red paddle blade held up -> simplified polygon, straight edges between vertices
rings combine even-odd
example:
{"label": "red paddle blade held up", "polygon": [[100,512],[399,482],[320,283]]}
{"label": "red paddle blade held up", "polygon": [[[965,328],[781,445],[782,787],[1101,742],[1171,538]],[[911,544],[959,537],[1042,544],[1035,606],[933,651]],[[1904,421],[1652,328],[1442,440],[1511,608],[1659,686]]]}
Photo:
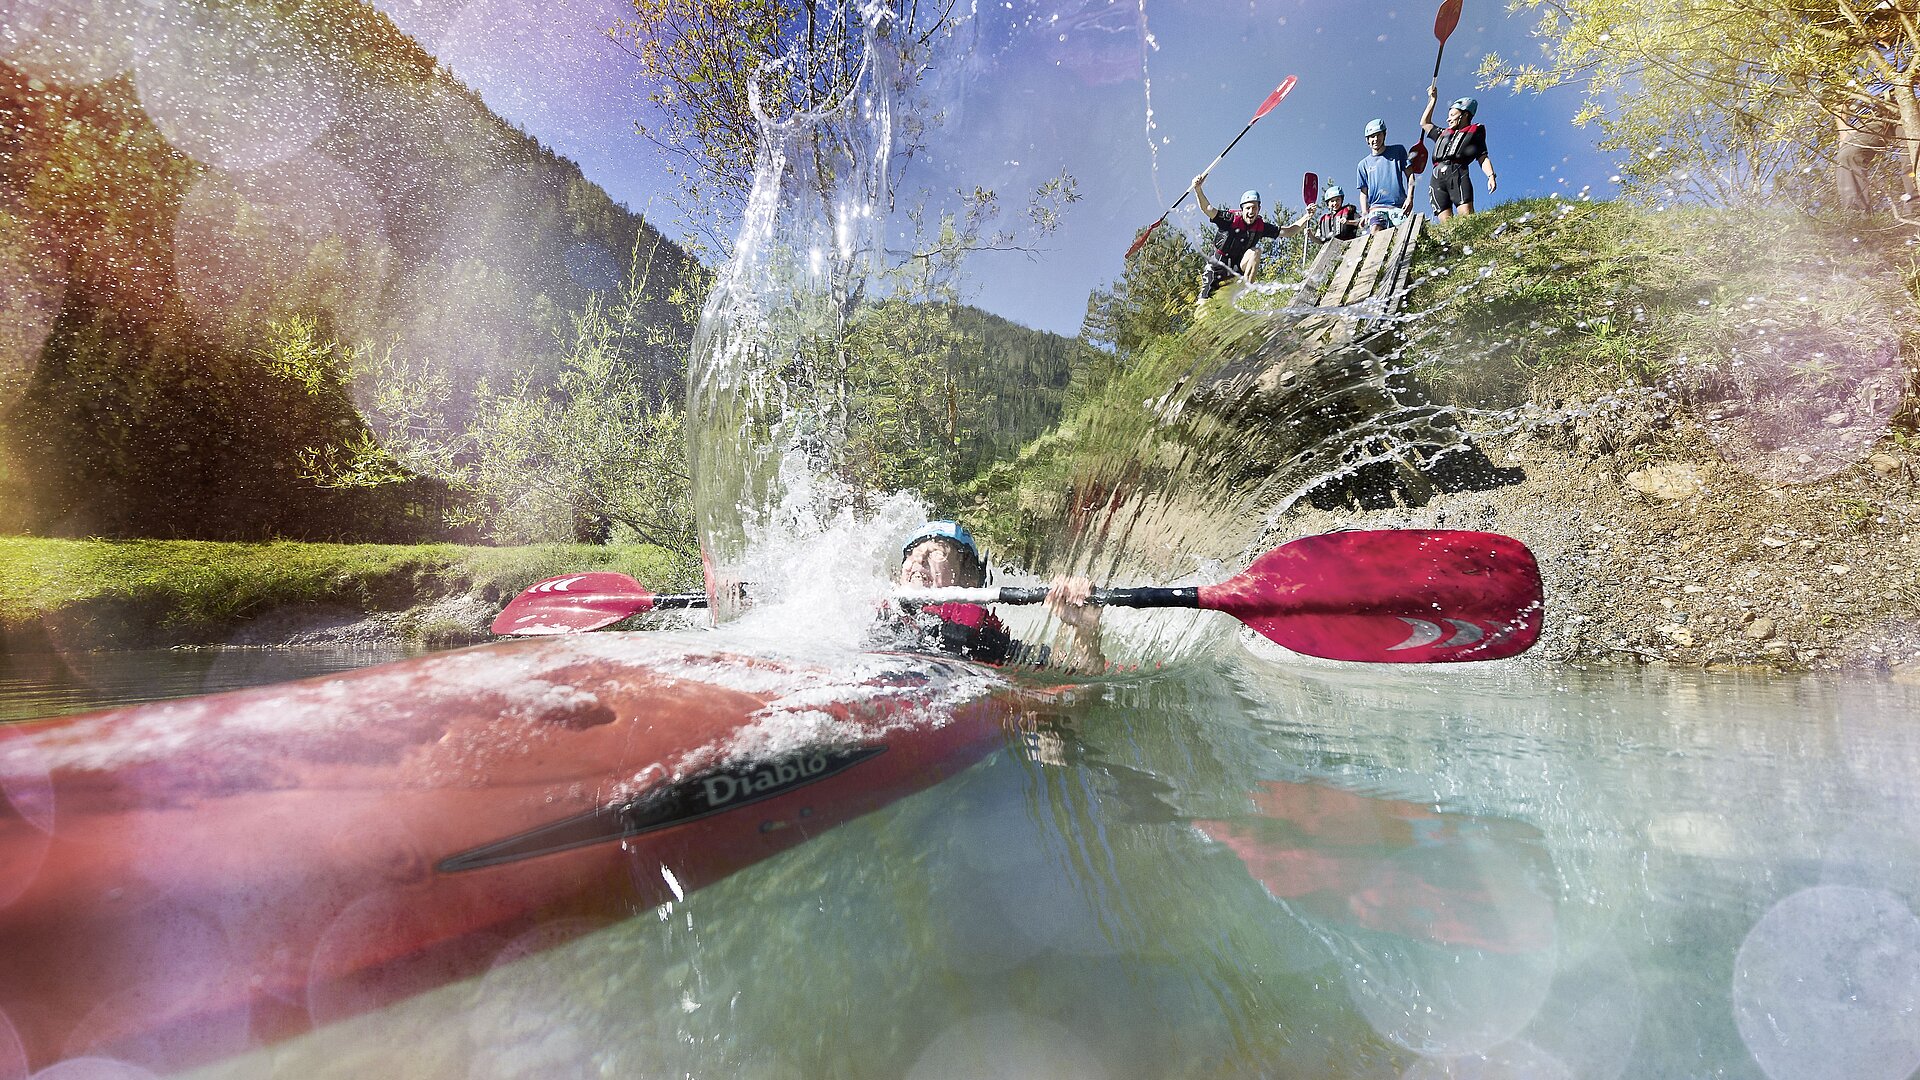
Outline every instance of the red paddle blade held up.
{"label": "red paddle blade held up", "polygon": [[[1201,174],[1209,173],[1260,119],[1280,103],[1297,83],[1297,76],[1288,75],[1262,103],[1242,130]],[[1183,191],[1179,198],[1155,221],[1139,233],[1127,250],[1123,258],[1130,258],[1144,246],[1149,238],[1173,211],[1185,201],[1190,191]]]}
{"label": "red paddle blade held up", "polygon": [[618,572],[602,571],[554,577],[538,582],[515,597],[490,625],[494,635],[529,636],[584,632],[604,627],[636,614],[662,608],[705,607],[705,596],[656,596],[631,577]]}
{"label": "red paddle blade held up", "polygon": [[1316,173],[1308,172],[1304,174],[1303,185],[1303,200],[1306,206],[1310,208],[1319,201],[1319,179]]}
{"label": "red paddle blade held up", "polygon": [[1468,531],[1384,530],[1333,533],[1299,539],[1265,554],[1240,575],[1219,585],[1199,587],[1198,607],[1230,613],[1260,634],[1295,652],[1329,659],[1364,662],[1417,663],[1489,660],[1519,655],[1534,644],[1542,630],[1544,610],[1540,573],[1532,553],[1518,540],[1498,534]]}
{"label": "red paddle blade held up", "polygon": [[1446,42],[1456,27],[1461,16],[1462,0],[1444,0],[1436,15],[1434,33],[1438,43],[1433,76],[1436,85]]}

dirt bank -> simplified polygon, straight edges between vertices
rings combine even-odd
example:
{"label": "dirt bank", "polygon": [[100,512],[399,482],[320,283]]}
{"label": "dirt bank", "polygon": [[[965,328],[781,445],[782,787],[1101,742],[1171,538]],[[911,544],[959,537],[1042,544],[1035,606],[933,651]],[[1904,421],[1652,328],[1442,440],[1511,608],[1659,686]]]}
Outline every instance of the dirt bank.
{"label": "dirt bank", "polygon": [[1632,410],[1564,422],[1481,443],[1495,464],[1522,468],[1525,480],[1502,488],[1440,496],[1424,507],[1365,512],[1300,510],[1282,521],[1283,539],[1344,526],[1473,528],[1505,533],[1527,542],[1540,560],[1548,598],[1547,630],[1534,656],[1569,663],[1663,663],[1721,668],[1754,667],[1777,670],[1866,669],[1920,678],[1920,453],[1889,438],[1852,464],[1814,483],[1770,484],[1726,462],[1700,424],[1651,402]]}

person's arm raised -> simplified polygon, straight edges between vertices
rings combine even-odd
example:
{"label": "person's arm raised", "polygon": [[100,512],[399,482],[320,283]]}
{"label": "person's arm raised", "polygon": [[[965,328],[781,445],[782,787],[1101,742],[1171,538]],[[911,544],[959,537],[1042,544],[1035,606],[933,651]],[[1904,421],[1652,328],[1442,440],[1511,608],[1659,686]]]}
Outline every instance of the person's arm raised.
{"label": "person's arm raised", "polygon": [[1195,196],[1197,203],[1204,217],[1210,221],[1214,214],[1214,208],[1210,203],[1204,193],[1204,181],[1208,175],[1204,173],[1194,178],[1190,189]]}

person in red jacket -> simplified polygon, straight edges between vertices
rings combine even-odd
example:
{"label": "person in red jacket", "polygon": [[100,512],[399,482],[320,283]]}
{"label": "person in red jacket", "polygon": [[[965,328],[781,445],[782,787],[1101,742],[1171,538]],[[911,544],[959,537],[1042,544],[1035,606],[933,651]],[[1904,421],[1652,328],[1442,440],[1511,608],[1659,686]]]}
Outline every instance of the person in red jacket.
{"label": "person in red jacket", "polygon": [[1220,231],[1203,276],[1199,299],[1204,302],[1228,276],[1251,282],[1258,269],[1260,257],[1258,246],[1262,240],[1276,238],[1301,226],[1300,220],[1284,227],[1262,217],[1260,193],[1254,189],[1242,194],[1239,211],[1216,209],[1208,200],[1203,189],[1206,173],[1194,178],[1192,189],[1202,213]]}
{"label": "person in red jacket", "polygon": [[[988,606],[968,603],[892,604],[895,610],[882,629],[893,647],[951,655],[992,664],[1017,663],[1062,666],[1082,670],[1101,670],[1105,665],[1100,642],[1101,608],[1086,602],[1093,588],[1085,577],[1056,577],[1051,584],[1045,607],[1064,629],[1058,648],[1028,645],[1015,639]],[[982,588],[986,582],[986,563],[969,530],[957,521],[941,520],[926,522],[904,542],[898,584],[911,588]]]}

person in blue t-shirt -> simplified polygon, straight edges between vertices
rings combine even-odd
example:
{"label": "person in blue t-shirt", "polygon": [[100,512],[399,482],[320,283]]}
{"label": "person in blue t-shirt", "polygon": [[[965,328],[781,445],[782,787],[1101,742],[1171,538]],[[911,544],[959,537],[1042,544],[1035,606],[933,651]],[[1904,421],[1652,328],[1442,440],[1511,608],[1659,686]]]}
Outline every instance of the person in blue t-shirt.
{"label": "person in blue t-shirt", "polygon": [[1360,214],[1375,233],[1394,227],[1411,211],[1413,194],[1408,175],[1409,155],[1404,145],[1387,143],[1386,125],[1382,119],[1375,118],[1366,125],[1365,136],[1371,153],[1357,165],[1357,190],[1360,195]]}

